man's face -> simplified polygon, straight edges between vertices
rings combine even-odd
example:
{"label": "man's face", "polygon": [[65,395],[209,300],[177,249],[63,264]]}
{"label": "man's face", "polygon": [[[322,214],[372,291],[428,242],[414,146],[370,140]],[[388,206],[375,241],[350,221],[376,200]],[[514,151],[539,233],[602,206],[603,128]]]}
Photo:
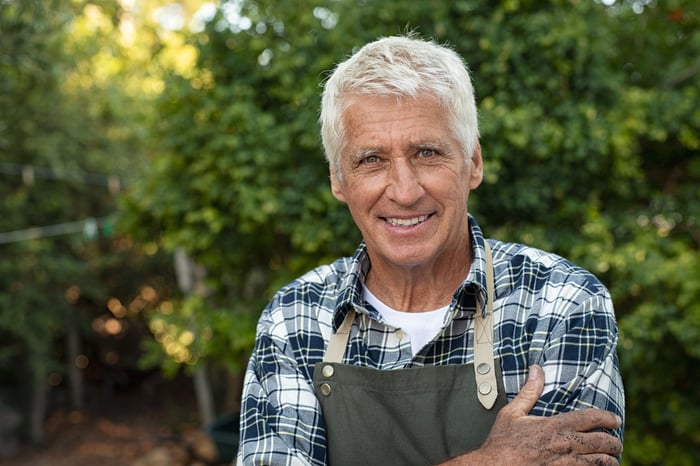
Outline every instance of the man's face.
{"label": "man's face", "polygon": [[479,146],[473,155],[471,164],[465,163],[465,156],[449,128],[447,116],[435,100],[427,96],[416,99],[398,100],[394,97],[352,96],[345,114],[346,144],[341,159],[339,177],[331,171],[331,185],[334,196],[347,205],[366,242],[373,266],[409,268],[428,266],[456,259],[468,250],[469,238],[467,216],[467,204],[469,192],[480,184],[482,177],[482,163]]}

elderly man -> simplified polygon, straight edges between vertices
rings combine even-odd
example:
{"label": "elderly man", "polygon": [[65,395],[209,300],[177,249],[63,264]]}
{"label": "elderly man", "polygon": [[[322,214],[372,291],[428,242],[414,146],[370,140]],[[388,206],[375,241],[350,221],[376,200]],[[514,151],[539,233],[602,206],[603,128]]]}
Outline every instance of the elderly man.
{"label": "elderly man", "polygon": [[278,291],[260,317],[255,347],[246,374],[242,404],[239,464],[323,465],[536,464],[619,464],[625,399],[616,356],[617,329],[609,292],[593,275],[558,256],[522,245],[485,239],[475,219],[467,211],[469,194],[482,182],[483,168],[473,88],[464,61],[449,48],[415,38],[391,37],[372,42],[337,67],[325,86],[321,111],[322,139],[330,167],[331,192],[346,204],[364,239],[355,254],[309,272]]}

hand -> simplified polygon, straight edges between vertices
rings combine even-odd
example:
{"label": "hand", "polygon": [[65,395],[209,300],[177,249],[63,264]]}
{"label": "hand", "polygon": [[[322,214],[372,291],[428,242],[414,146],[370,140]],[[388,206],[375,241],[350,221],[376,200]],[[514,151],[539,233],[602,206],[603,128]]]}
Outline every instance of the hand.
{"label": "hand", "polygon": [[622,453],[622,444],[616,437],[604,432],[590,432],[595,429],[612,429],[620,427],[621,421],[619,417],[607,411],[592,408],[564,413],[548,417],[528,416],[544,388],[544,373],[540,366],[531,366],[527,382],[516,397],[500,411],[488,437],[482,447],[478,450],[452,459],[442,464],[445,466],[474,465],[579,465],[615,466],[619,464],[617,458]]}

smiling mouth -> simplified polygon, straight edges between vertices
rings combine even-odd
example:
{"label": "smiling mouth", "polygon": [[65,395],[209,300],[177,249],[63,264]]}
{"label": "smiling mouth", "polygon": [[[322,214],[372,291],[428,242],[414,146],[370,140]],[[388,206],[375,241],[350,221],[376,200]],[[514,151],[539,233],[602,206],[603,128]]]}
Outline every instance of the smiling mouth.
{"label": "smiling mouth", "polygon": [[404,226],[404,227],[417,225],[423,222],[428,219],[431,215],[421,215],[416,217],[410,218],[390,218],[388,217],[384,219],[391,225],[396,226]]}

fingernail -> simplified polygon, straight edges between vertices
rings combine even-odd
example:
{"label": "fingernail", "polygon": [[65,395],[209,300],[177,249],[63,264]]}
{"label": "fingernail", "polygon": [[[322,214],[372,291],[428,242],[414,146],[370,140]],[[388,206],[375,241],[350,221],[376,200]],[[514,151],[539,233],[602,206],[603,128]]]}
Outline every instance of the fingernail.
{"label": "fingernail", "polygon": [[615,415],[617,422],[620,425],[622,425],[622,420],[620,416],[619,415]]}
{"label": "fingernail", "polygon": [[533,379],[537,377],[537,372],[534,366],[530,366],[528,370],[528,379]]}

